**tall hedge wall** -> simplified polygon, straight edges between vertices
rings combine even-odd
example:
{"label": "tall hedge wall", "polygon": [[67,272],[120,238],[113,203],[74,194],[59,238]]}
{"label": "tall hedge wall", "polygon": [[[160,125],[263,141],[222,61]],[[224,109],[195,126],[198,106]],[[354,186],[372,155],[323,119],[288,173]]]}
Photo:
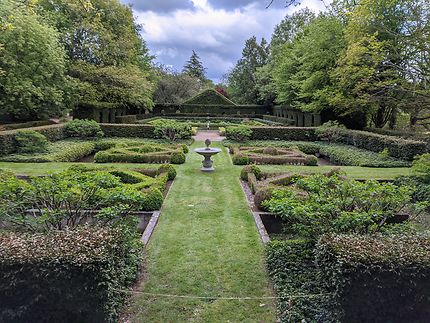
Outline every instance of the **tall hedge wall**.
{"label": "tall hedge wall", "polygon": [[427,322],[430,315],[430,236],[406,236],[378,237],[351,235],[341,235],[339,236],[322,236],[316,248],[316,262],[321,272],[321,280],[334,295],[334,301],[341,310],[343,322]]}
{"label": "tall hedge wall", "polygon": [[[64,128],[64,124],[60,124],[56,125],[52,125],[29,128],[25,130],[31,130],[36,131],[46,136],[49,141],[56,141],[61,140],[66,138],[66,134]],[[14,138],[15,134],[20,130],[18,128],[17,130],[3,131],[0,132],[0,155],[4,155],[9,154],[16,152],[17,148],[16,142]]]}
{"label": "tall hedge wall", "polygon": [[146,124],[117,124],[103,123],[105,124],[100,124],[101,128],[104,133],[106,137],[132,137],[151,138],[155,138],[154,130],[154,126]]}
{"label": "tall hedge wall", "polygon": [[0,233],[0,322],[116,322],[120,308],[126,295],[124,291],[136,277],[141,258],[141,247],[131,241],[122,231],[105,228],[94,228],[85,227],[75,230],[68,230],[42,234]]}

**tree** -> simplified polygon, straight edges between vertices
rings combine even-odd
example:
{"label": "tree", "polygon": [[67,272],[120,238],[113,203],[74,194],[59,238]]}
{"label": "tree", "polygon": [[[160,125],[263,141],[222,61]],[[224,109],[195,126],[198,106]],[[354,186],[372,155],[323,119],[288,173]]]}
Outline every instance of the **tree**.
{"label": "tree", "polygon": [[1,1],[0,6],[0,18],[5,24],[10,24],[11,28],[5,28],[0,34],[0,43],[5,44],[1,54],[0,69],[4,70],[4,75],[0,79],[0,111],[14,120],[34,120],[63,115],[69,105],[69,97],[72,92],[72,82],[65,76],[66,68],[66,62],[63,48],[58,41],[58,33],[51,27],[46,24],[28,7],[12,1]]}
{"label": "tree", "polygon": [[335,17],[322,15],[311,22],[305,29],[302,36],[289,43],[285,43],[275,59],[275,68],[273,72],[273,78],[275,82],[277,93],[277,102],[290,105],[304,111],[315,112],[320,112],[331,108],[329,100],[331,93],[330,71],[336,66],[337,59],[344,48],[343,24]]}
{"label": "tree", "polygon": [[200,80],[204,82],[207,80],[205,75],[206,73],[206,68],[204,68],[203,64],[200,58],[194,50],[193,50],[190,58],[185,64],[183,69],[183,73],[187,74]]}
{"label": "tree", "polygon": [[267,63],[269,55],[269,46],[266,40],[263,38],[259,44],[255,36],[254,36],[246,41],[242,54],[242,58],[237,63],[227,77],[227,80],[229,88],[233,101],[243,104],[257,104],[262,103],[258,93],[256,72],[259,67],[263,67]]}
{"label": "tree", "polygon": [[[126,106],[138,104],[147,109],[152,109],[152,95],[155,78],[152,66],[152,57],[149,53],[145,43],[140,35],[140,26],[135,23],[131,7],[123,5],[117,0],[39,0],[39,11],[60,33],[61,42],[66,50],[67,56],[70,62],[69,74],[74,77],[79,85],[80,93],[80,102],[95,104],[112,104],[118,106]],[[102,83],[106,81],[106,87]]]}
{"label": "tree", "polygon": [[157,103],[174,103],[178,104],[183,102],[189,99],[200,92],[203,88],[203,84],[199,79],[188,74],[183,73],[179,73],[160,67],[158,70],[159,75],[155,91],[153,95],[153,100]]}

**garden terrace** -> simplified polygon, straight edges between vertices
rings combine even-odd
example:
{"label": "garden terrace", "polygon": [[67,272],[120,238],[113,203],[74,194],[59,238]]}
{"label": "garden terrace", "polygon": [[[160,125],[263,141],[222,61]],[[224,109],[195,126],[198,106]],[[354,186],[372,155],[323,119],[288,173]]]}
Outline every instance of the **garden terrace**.
{"label": "garden terrace", "polygon": [[281,164],[298,165],[317,166],[317,158],[312,155],[308,155],[302,152],[297,149],[293,149],[269,147],[262,148],[242,146],[240,147],[231,146],[230,151],[234,165],[259,164],[257,165],[265,164]]}

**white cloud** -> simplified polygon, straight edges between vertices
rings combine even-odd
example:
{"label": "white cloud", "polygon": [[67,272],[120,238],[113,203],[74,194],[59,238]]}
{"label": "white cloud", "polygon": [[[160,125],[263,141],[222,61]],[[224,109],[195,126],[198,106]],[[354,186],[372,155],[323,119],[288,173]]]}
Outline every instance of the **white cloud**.
{"label": "white cloud", "polygon": [[275,26],[288,13],[307,7],[316,11],[324,10],[324,4],[319,0],[307,0],[301,6],[286,8],[272,7],[264,10],[260,3],[252,3],[240,8],[228,11],[223,9],[214,9],[207,0],[191,0],[194,6],[193,10],[180,9],[165,13],[151,11],[135,12],[139,21],[143,26],[143,36],[149,47],[157,56],[157,61],[174,66],[179,71],[191,54],[191,50],[196,50],[208,71],[208,76],[213,79],[220,79],[234,64],[240,57],[245,40],[255,35],[259,38],[264,37],[269,40]]}

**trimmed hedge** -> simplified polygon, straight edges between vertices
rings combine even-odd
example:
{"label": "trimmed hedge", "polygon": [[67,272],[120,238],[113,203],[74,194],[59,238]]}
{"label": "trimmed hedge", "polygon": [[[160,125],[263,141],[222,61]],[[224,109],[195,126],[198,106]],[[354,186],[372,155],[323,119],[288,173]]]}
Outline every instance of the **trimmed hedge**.
{"label": "trimmed hedge", "polygon": [[39,121],[30,121],[22,123],[1,124],[0,125],[0,131],[11,130],[21,129],[37,127],[51,125],[55,124],[57,123],[51,120],[43,120]]}
{"label": "trimmed hedge", "polygon": [[374,236],[342,235],[334,236],[328,235],[321,238],[316,247],[316,261],[321,273],[321,281],[334,295],[334,302],[342,313],[341,322],[426,322],[430,316],[430,237],[422,235],[410,236],[399,235],[391,236]]}
{"label": "trimmed hedge", "polygon": [[276,140],[299,141],[313,141],[317,140],[314,127],[251,127],[252,133],[251,140]]}
{"label": "trimmed hedge", "polygon": [[106,137],[130,137],[147,138],[151,138],[155,139],[156,135],[154,133],[155,127],[151,125],[145,124],[116,124],[102,123],[100,125],[102,130]]}
{"label": "trimmed hedge", "polygon": [[142,259],[142,246],[138,238],[117,229],[81,227],[74,230],[54,231],[48,234],[29,234],[6,232],[0,233],[0,322],[117,322],[119,311],[127,295],[123,290],[127,289],[135,279]]}
{"label": "trimmed hedge", "polygon": [[[61,140],[66,138],[66,134],[64,129],[66,125],[62,124],[43,126],[31,128],[31,130],[38,132],[45,136],[49,141],[56,141]],[[16,140],[14,139],[15,135],[19,130],[12,130],[8,131],[4,131],[0,132],[0,155],[5,155],[13,153],[17,151],[18,149]]]}
{"label": "trimmed hedge", "polygon": [[424,142],[383,135],[363,131],[351,130],[342,131],[338,142],[346,144],[376,152],[381,152],[386,148],[388,151],[390,156],[397,158],[408,160],[412,160],[414,156],[422,154],[426,152],[426,143]]}

